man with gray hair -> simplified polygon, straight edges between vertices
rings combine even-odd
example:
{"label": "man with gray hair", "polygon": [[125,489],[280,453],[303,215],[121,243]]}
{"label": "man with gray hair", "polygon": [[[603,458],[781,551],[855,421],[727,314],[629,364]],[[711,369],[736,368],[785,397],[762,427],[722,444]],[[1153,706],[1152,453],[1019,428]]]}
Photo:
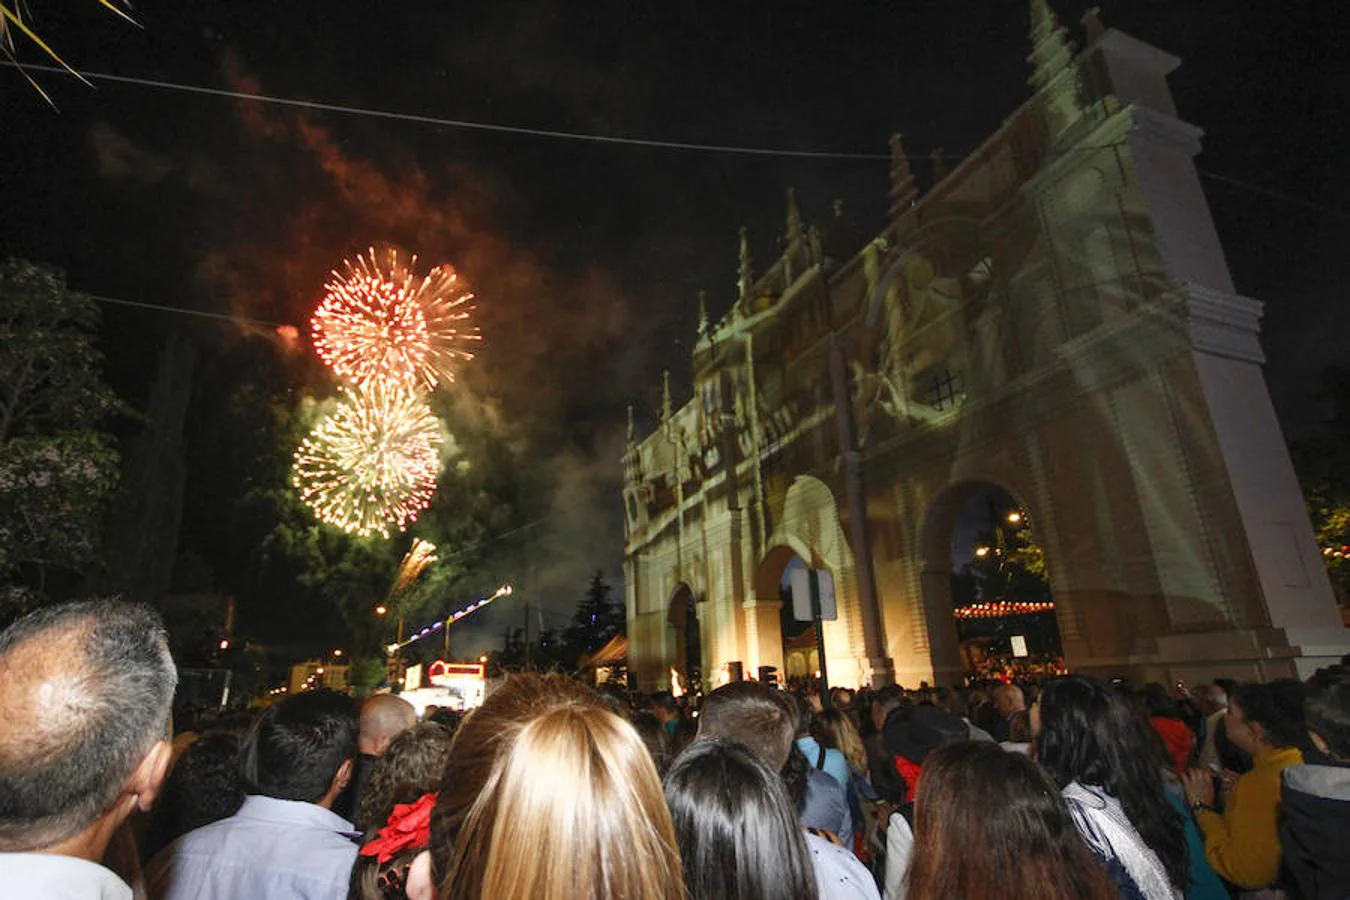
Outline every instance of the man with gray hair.
{"label": "man with gray hair", "polygon": [[110,900],[131,900],[132,889],[100,864],[115,833],[135,810],[148,811],[165,777],[171,754],[169,741],[171,705],[177,677],[161,618],[147,606],[110,599],[51,606],[20,619],[0,634],[0,885],[5,896]]}

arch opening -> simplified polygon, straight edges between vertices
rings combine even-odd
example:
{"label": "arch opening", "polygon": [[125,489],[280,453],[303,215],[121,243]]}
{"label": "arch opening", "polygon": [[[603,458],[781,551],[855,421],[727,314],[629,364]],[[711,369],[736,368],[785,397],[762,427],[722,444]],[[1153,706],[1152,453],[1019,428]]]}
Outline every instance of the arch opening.
{"label": "arch opening", "polygon": [[1036,520],[1031,511],[1007,489],[991,482],[975,481],[949,487],[932,505],[925,525],[923,598],[930,625],[939,624],[949,640],[933,640],[934,667],[967,681],[987,679],[1007,680],[1038,679],[1065,672],[1063,649],[1045,553],[1035,537]]}
{"label": "arch opening", "polygon": [[685,584],[679,584],[669,606],[667,620],[674,633],[674,670],[678,675],[680,689],[689,692],[699,692],[702,688],[702,642],[696,601],[691,588]]}

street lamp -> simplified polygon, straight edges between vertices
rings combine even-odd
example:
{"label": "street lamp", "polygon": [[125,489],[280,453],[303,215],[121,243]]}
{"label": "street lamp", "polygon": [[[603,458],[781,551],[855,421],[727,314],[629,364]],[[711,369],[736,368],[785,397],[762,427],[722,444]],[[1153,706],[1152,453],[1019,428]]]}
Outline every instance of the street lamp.
{"label": "street lamp", "polygon": [[375,607],[374,611],[376,615],[382,616],[386,614],[388,610],[386,606],[382,603]]}
{"label": "street lamp", "polygon": [[1018,524],[1022,521],[1023,517],[1020,511],[1015,510],[1008,513],[1007,520],[1010,524]]}
{"label": "street lamp", "polygon": [[975,549],[974,553],[977,558],[984,558],[990,554],[990,548],[986,546],[980,546]]}

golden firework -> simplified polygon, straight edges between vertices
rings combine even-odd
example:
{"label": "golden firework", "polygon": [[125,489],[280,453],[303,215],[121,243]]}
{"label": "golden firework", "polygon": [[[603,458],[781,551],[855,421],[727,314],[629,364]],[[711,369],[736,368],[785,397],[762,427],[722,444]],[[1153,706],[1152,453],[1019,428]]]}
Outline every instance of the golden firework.
{"label": "golden firework", "polygon": [[362,536],[404,531],[430,503],[440,471],[439,449],[443,439],[438,422],[423,397],[402,385],[377,381],[366,386],[343,389],[336,411],[321,420],[295,453],[291,480],[301,499],[321,521]]}

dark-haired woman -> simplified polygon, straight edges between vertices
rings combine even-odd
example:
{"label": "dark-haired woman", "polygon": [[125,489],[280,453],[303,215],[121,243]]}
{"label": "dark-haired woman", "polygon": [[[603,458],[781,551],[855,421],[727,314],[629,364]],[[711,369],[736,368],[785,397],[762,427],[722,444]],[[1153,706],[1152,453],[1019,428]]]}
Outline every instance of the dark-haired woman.
{"label": "dark-haired woman", "polygon": [[786,900],[818,898],[812,862],[797,819],[775,772],[755,754],[740,744],[706,739],[692,744],[671,766],[663,785],[681,855],[687,900]]}
{"label": "dark-haired woman", "polygon": [[993,742],[967,741],[946,745],[929,756],[918,779],[915,807],[915,845],[907,880],[906,900],[937,900],[992,897],[1015,900],[1114,900],[1117,892],[1077,832],[1066,803],[1046,773],[1022,754],[1006,752]]}
{"label": "dark-haired woman", "polygon": [[1216,812],[1214,776],[1206,770],[1192,770],[1185,777],[1186,794],[1205,839],[1206,858],[1219,875],[1244,890],[1258,890],[1273,884],[1279,872],[1281,855],[1278,814],[1282,770],[1303,761],[1301,749],[1306,740],[1302,708],[1306,690],[1303,684],[1290,678],[1266,684],[1245,684],[1238,688],[1225,718],[1229,739],[1252,755],[1253,769],[1232,781],[1223,813]]}
{"label": "dark-haired woman", "polygon": [[1079,832],[1125,899],[1178,900],[1188,883],[1188,865],[1182,815],[1167,801],[1157,743],[1126,698],[1104,682],[1090,677],[1071,675],[1048,681],[1030,714],[1034,756],[1050,771],[1068,804]]}

